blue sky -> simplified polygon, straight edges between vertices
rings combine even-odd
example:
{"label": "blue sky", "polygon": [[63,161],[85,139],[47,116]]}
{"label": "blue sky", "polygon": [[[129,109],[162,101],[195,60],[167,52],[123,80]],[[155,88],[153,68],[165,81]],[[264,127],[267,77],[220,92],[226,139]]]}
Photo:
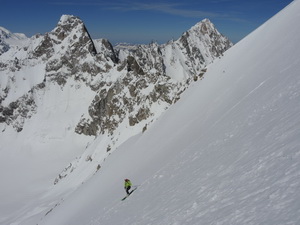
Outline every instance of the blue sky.
{"label": "blue sky", "polygon": [[29,37],[35,34],[39,33],[43,34],[52,30],[56,25],[62,14],[68,14],[77,16],[82,19],[93,38],[106,38],[114,44],[119,42],[142,43],[146,44],[152,41],[156,41],[159,43],[164,43],[172,39],[178,39],[182,33],[189,29],[198,22],[205,18],[210,19],[215,25],[217,29],[235,43],[244,37],[293,1],[291,0],[159,0],[68,0],[0,0],[0,25],[13,32],[25,33]]}

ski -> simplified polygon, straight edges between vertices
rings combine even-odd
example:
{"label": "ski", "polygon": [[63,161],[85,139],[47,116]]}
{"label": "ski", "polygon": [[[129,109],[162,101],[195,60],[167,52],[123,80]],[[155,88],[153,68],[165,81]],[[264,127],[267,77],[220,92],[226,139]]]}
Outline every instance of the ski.
{"label": "ski", "polygon": [[137,188],[136,186],[129,194],[129,195],[126,196],[122,199],[120,200],[123,201],[131,195]]}

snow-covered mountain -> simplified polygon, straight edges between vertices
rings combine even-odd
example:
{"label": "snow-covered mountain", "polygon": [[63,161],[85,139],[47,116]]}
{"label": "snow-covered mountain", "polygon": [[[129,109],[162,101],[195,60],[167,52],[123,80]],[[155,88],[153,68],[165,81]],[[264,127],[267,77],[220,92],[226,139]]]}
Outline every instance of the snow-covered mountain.
{"label": "snow-covered mountain", "polygon": [[[295,225],[300,223],[299,204],[300,172],[300,113],[300,65],[299,46],[300,32],[298,28],[300,1],[296,0],[283,10],[225,53],[223,57],[209,66],[205,78],[200,82],[192,83],[190,88],[183,93],[180,100],[167,111],[145,132],[129,139],[108,157],[98,173],[69,196],[53,204],[53,209],[37,223],[42,225],[59,224],[119,225],[146,224],[160,225],[171,224],[183,224],[187,225],[202,224],[291,224]],[[120,199],[126,194],[122,188],[124,178],[130,178],[138,188],[125,202]],[[57,188],[63,187],[61,182]],[[34,210],[42,210],[41,207]]]}
{"label": "snow-covered mountain", "polygon": [[[300,64],[299,47],[300,32],[298,28],[300,1],[296,0],[283,10],[225,53],[223,57],[209,66],[205,78],[200,82],[192,83],[190,88],[183,93],[180,100],[167,111],[145,132],[129,139],[108,157],[98,173],[69,196],[52,204],[53,209],[37,223],[42,225],[53,224],[123,224],[184,224],[188,225],[201,224],[300,224],[299,205],[300,134],[300,90]],[[130,178],[138,188],[124,203],[120,199],[126,194],[122,188],[124,178]],[[35,210],[45,212],[40,205]],[[63,188],[62,181],[55,191]],[[26,221],[38,221],[31,218]]]}
{"label": "snow-covered mountain", "polygon": [[[26,120],[35,110],[35,100],[30,92],[47,89],[48,84],[55,82],[64,90],[70,80],[82,84],[97,93],[88,111],[82,118],[76,129],[79,134],[94,135],[105,132],[112,133],[126,116],[132,118],[130,123],[135,124],[147,118],[136,118],[139,113],[148,118],[152,112],[149,105],[160,100],[168,105],[172,104],[186,87],[185,83],[190,83],[191,79],[197,79],[197,75],[202,77],[205,66],[212,62],[214,58],[218,57],[232,45],[230,41],[219,33],[208,20],[204,20],[188,31],[177,41],[160,46],[155,43],[136,46],[133,50],[129,48],[114,50],[108,40],[92,40],[82,21],[78,17],[64,15],[60,20],[56,28],[43,36],[39,35],[32,37],[27,45],[7,52],[1,56],[1,73],[6,74],[1,77],[1,102],[4,107],[1,121],[13,126],[16,130],[21,131]],[[133,105],[146,98],[151,91],[150,102],[147,106],[139,107]],[[14,110],[22,103],[17,103],[21,98],[21,102],[30,101],[32,106],[30,108]],[[127,115],[137,108],[141,109],[134,115]],[[27,87],[21,90],[17,85],[21,85]],[[111,119],[112,114],[121,118]],[[123,96],[124,93],[130,93],[130,96]],[[117,97],[121,90],[123,94]],[[128,90],[120,86],[127,86]],[[176,90],[170,93],[171,88]],[[38,75],[32,75],[33,71]],[[140,92],[148,92],[144,95]],[[129,105],[131,98],[133,102]],[[117,101],[122,98],[122,102]]]}
{"label": "snow-covered mountain", "polygon": [[163,46],[153,43],[146,45],[114,47],[106,39],[92,40],[83,22],[76,16],[63,15],[52,31],[43,35],[36,35],[17,44],[13,44],[0,55],[0,126],[1,133],[0,162],[2,168],[0,174],[3,184],[1,188],[0,224],[14,223],[19,224],[31,223],[45,214],[49,214],[54,203],[58,203],[102,168],[108,155],[112,154],[119,146],[131,137],[147,130],[160,116],[167,109],[177,101],[190,84],[203,78],[207,66],[232,46],[231,42],[217,31],[209,20],[202,21],[183,34],[177,41],[171,41]]}

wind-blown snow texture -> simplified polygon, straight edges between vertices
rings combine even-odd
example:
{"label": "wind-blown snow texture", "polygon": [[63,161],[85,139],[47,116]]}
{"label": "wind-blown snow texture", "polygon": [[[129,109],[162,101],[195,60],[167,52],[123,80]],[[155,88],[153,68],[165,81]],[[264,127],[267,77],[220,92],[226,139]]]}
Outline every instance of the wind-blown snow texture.
{"label": "wind-blown snow texture", "polygon": [[[63,190],[64,184],[60,183],[43,199],[37,199],[37,204],[31,201],[32,211],[28,211],[27,217],[17,218],[12,222],[23,224],[57,225],[74,224],[104,225],[161,224],[184,225],[204,224],[300,224],[300,138],[300,79],[299,75],[300,67],[299,44],[300,32],[298,28],[300,1],[296,0],[282,11],[225,53],[224,57],[210,65],[204,79],[195,83],[182,95],[181,99],[159,118],[145,133],[134,136],[123,144],[107,158],[100,171],[66,198],[58,200],[53,199],[53,209],[43,216],[49,205],[47,200]],[[122,187],[124,178],[130,178],[138,188],[129,198],[122,202],[125,192]],[[40,206],[44,199],[48,205]]]}

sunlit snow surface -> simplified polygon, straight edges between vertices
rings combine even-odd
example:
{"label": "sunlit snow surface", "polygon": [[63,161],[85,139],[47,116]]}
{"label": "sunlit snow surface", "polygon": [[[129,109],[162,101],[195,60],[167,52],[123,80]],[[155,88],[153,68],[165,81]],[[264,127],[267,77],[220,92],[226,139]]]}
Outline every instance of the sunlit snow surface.
{"label": "sunlit snow surface", "polygon": [[[183,95],[181,99],[144,133],[131,138],[110,155],[98,173],[81,186],[65,199],[53,199],[53,210],[45,216],[45,212],[50,211],[49,204],[43,207],[43,199],[37,199],[26,217],[10,219],[12,224],[71,225],[145,225],[242,224],[300,224],[300,72],[300,32],[298,24],[300,19],[300,1],[297,0],[228,51],[224,56],[209,67],[204,79],[193,84]],[[123,186],[123,178],[130,178],[134,185],[139,185],[137,190],[125,201],[120,200],[126,195]],[[65,188],[62,182],[56,189],[49,192],[48,200]],[[19,166],[23,166],[27,163],[20,160]],[[5,162],[1,154],[1,164]]]}

